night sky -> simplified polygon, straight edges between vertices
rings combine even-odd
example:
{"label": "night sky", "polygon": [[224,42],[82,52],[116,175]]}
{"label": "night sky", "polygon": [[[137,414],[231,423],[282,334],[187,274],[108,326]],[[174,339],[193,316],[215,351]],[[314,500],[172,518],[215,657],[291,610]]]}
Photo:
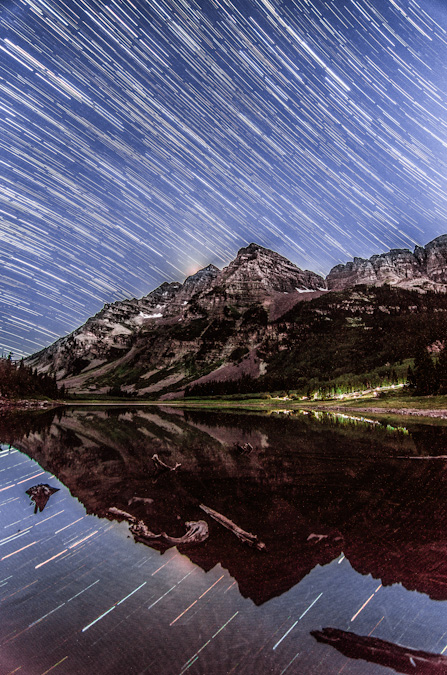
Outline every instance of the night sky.
{"label": "night sky", "polygon": [[164,281],[180,280],[211,262],[222,268],[251,240],[277,251],[300,266],[326,275],[332,266],[356,256],[366,257],[392,248],[422,245],[447,231],[447,9],[442,0],[234,0],[0,0],[0,210],[0,349],[17,357],[34,352],[80,325],[107,302],[144,295]]}

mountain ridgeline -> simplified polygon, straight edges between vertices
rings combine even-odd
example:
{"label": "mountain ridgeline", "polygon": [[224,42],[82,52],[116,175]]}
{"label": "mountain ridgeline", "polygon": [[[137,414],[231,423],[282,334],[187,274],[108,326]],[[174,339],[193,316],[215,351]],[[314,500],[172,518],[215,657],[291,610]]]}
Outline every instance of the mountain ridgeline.
{"label": "mountain ridgeline", "polygon": [[39,372],[55,376],[68,392],[93,396],[107,394],[166,399],[192,395],[208,395],[285,390],[305,392],[335,388],[343,381],[345,387],[374,386],[378,379],[396,382],[408,364],[423,347],[436,354],[444,347],[447,325],[447,234],[412,252],[406,249],[395,249],[367,260],[356,258],[352,262],[334,267],[326,279],[308,270],[303,271],[281,255],[255,244],[242,248],[232,262],[221,270],[211,264],[180,283],[164,283],[145,297],[108,304],[81,327],[25,361]]}

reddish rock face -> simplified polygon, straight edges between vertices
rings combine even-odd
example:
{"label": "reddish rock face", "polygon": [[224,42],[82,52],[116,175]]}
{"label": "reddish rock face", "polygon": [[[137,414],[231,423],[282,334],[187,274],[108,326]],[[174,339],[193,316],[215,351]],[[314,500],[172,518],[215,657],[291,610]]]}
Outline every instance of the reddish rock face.
{"label": "reddish rock face", "polygon": [[201,309],[209,313],[219,315],[223,313],[226,306],[233,306],[239,311],[244,310],[254,304],[262,304],[267,307],[277,300],[279,294],[294,294],[322,290],[326,290],[326,283],[322,277],[308,270],[303,271],[284,257],[275,252],[252,243],[247,247],[240,249],[235,259],[216,276],[212,283],[204,293],[198,293],[193,297]]}
{"label": "reddish rock face", "polygon": [[356,258],[344,265],[337,265],[330,272],[326,280],[330,290],[343,290],[360,284],[375,285],[389,284],[405,288],[413,288],[417,290],[439,290],[445,292],[447,288],[447,235],[442,235],[423,247],[417,246],[413,253],[407,249],[393,249],[386,253],[373,256],[369,259]]}
{"label": "reddish rock face", "polygon": [[437,283],[443,284],[447,284],[447,235],[444,235],[437,238],[425,246],[425,263],[428,277]]}
{"label": "reddish rock face", "polygon": [[[240,313],[255,303],[269,307],[286,294],[297,294],[326,288],[324,278],[310,271],[303,271],[281,255],[253,243],[239,251],[234,261],[221,271],[215,265],[209,265],[186,279],[183,284],[175,282],[163,284],[143,298],[120,301],[105,305],[101,311],[69,335],[29,358],[27,362],[40,371],[56,373],[58,380],[76,377],[82,372],[100,367],[113,360],[133,358],[132,348],[140,337],[160,326],[171,325],[181,322],[182,327],[188,322],[204,316],[221,320],[231,305]],[[68,381],[69,388],[77,389],[77,382]],[[181,352],[180,346],[176,345],[176,354]]]}
{"label": "reddish rock face", "polygon": [[277,292],[288,293],[298,291],[308,291],[326,289],[326,284],[322,277],[308,270],[304,271],[279,254],[252,243],[248,247],[240,249],[234,261],[224,268],[216,280],[216,284],[225,286],[228,295],[247,304],[264,301],[267,295]]}

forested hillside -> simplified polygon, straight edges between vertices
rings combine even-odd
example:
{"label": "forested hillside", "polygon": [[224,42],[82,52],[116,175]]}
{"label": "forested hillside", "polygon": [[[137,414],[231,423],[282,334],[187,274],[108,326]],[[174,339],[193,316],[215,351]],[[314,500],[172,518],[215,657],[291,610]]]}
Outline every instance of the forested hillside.
{"label": "forested hillside", "polygon": [[[433,292],[423,293],[386,286],[376,287],[359,286],[354,290],[330,293],[305,303],[299,303],[266,329],[266,338],[256,353],[267,365],[265,374],[255,379],[246,377],[237,381],[217,382],[208,381],[191,387],[187,390],[186,396],[219,395],[244,392],[290,390],[309,395],[317,393],[321,395],[348,392],[355,389],[407,382],[410,367],[410,383],[421,393],[432,393],[439,388],[432,370],[442,350],[447,332],[447,294]],[[429,373],[430,386],[415,382],[415,377],[424,367]],[[411,367],[416,357],[416,373]]]}
{"label": "forested hillside", "polygon": [[15,363],[10,356],[6,358],[0,358],[0,399],[8,399],[46,397],[54,399],[59,397],[65,393],[58,389],[55,377],[47,374],[38,374],[37,371],[26,365],[22,361]]}

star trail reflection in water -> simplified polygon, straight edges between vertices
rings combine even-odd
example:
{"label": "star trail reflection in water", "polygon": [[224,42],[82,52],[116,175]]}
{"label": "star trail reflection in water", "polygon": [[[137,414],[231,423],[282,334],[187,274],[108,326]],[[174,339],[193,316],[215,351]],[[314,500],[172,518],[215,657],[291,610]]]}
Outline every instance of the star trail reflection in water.
{"label": "star trail reflection in water", "polygon": [[[335,420],[188,411],[150,407],[143,409],[68,409],[64,412],[3,416],[0,423],[3,445],[0,454],[0,672],[32,675],[106,673],[203,674],[258,673],[353,673],[410,672],[414,662],[421,672],[446,672],[447,543],[443,534],[445,479],[443,449],[447,432],[442,427],[414,426],[405,434],[370,424],[339,424]],[[150,546],[133,542],[127,522],[112,521],[111,506],[125,510],[155,533],[184,534],[185,522],[202,518],[208,521],[209,539],[198,544],[173,546],[155,539]],[[251,547],[198,507],[208,505],[266,543],[266,551]],[[42,511],[35,513],[26,491],[38,483],[60,489],[51,495]],[[155,452],[169,465],[181,464],[176,471],[161,471],[152,459]],[[247,456],[236,449],[249,442],[254,450]],[[411,458],[430,456],[430,460],[414,462]]]}

